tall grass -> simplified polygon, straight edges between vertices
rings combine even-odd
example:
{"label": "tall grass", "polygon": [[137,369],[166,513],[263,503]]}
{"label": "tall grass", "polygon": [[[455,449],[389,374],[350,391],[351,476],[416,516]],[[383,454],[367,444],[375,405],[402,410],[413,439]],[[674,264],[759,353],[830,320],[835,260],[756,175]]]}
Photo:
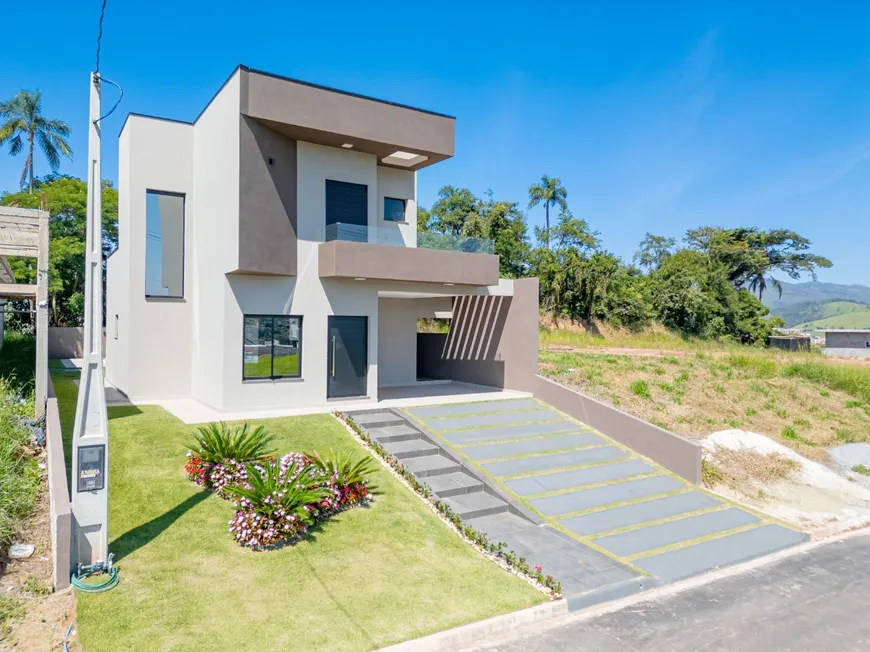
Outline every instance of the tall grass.
{"label": "tall grass", "polygon": [[844,391],[860,399],[865,402],[870,403],[870,366],[866,366],[825,363],[810,361],[788,363],[781,367],[781,373],[786,377],[799,377],[835,390]]}
{"label": "tall grass", "polygon": [[35,456],[30,447],[31,434],[24,421],[33,417],[33,407],[32,396],[23,398],[12,381],[0,377],[0,548],[4,549],[21,525],[22,520],[31,513],[35,505],[40,482],[40,474]]}

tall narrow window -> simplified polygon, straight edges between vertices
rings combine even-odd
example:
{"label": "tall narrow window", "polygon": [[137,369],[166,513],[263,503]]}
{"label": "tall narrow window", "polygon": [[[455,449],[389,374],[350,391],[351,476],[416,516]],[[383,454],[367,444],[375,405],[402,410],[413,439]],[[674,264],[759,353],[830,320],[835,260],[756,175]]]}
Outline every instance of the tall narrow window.
{"label": "tall narrow window", "polygon": [[302,316],[292,316],[245,315],[244,321],[243,366],[243,380],[258,379],[297,378],[301,376],[301,354]]}
{"label": "tall narrow window", "polygon": [[184,298],[184,195],[150,190],[146,192],[146,239],[145,262],[145,297]]}

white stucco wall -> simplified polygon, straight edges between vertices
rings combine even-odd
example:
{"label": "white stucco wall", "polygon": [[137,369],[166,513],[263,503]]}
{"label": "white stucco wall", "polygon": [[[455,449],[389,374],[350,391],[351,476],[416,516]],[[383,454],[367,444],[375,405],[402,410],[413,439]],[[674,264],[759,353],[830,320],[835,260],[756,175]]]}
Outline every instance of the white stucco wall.
{"label": "white stucco wall", "polygon": [[193,182],[196,201],[195,223],[193,227],[193,257],[196,271],[190,283],[194,304],[191,348],[192,372],[191,393],[194,398],[214,407],[221,407],[224,400],[224,378],[232,367],[232,360],[236,354],[241,358],[241,337],[235,347],[229,338],[234,331],[228,321],[235,315],[236,307],[228,302],[229,288],[226,273],[237,267],[239,227],[239,181],[240,85],[238,72],[224,87],[196,122],[194,129],[194,163]]}
{"label": "white stucco wall", "polygon": [[[417,247],[417,215],[416,192],[416,172],[377,166],[377,218],[374,223],[378,228],[387,229],[397,229],[406,247]],[[403,224],[384,220],[384,197],[388,197],[405,200],[405,219]]]}
{"label": "white stucco wall", "polygon": [[[191,342],[191,305],[189,281],[192,273],[191,230],[195,208],[192,179],[193,162],[192,155],[193,129],[191,125],[130,115],[120,139],[119,162],[119,240],[121,249],[111,258],[120,257],[110,263],[107,313],[111,321],[117,313],[119,321],[119,338],[115,342],[109,322],[111,344],[107,344],[108,379],[134,399],[188,397],[191,390],[190,346]],[[185,194],[185,297],[181,299],[145,298],[146,190],[168,191]]]}
{"label": "white stucco wall", "polygon": [[378,341],[378,378],[380,387],[401,386],[415,383],[417,379],[417,319],[422,318],[433,318],[438,313],[449,313],[452,309],[452,297],[443,298],[409,299],[379,298],[378,303]]}

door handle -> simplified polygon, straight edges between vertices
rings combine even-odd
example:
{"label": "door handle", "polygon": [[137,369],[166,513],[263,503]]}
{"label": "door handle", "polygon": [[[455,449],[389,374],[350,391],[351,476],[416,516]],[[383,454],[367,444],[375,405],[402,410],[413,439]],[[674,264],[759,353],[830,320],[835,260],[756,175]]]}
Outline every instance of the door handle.
{"label": "door handle", "polygon": [[332,353],[331,370],[331,374],[332,378],[335,378],[335,367],[336,339],[334,335],[332,338]]}

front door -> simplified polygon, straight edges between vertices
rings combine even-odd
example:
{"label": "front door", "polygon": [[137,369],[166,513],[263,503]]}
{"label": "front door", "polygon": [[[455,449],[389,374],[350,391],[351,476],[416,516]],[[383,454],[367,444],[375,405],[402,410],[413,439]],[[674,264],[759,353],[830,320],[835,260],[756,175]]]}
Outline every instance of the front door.
{"label": "front door", "polygon": [[368,346],[367,317],[332,316],[328,318],[328,379],[327,398],[358,397],[367,396],[367,352]]}

